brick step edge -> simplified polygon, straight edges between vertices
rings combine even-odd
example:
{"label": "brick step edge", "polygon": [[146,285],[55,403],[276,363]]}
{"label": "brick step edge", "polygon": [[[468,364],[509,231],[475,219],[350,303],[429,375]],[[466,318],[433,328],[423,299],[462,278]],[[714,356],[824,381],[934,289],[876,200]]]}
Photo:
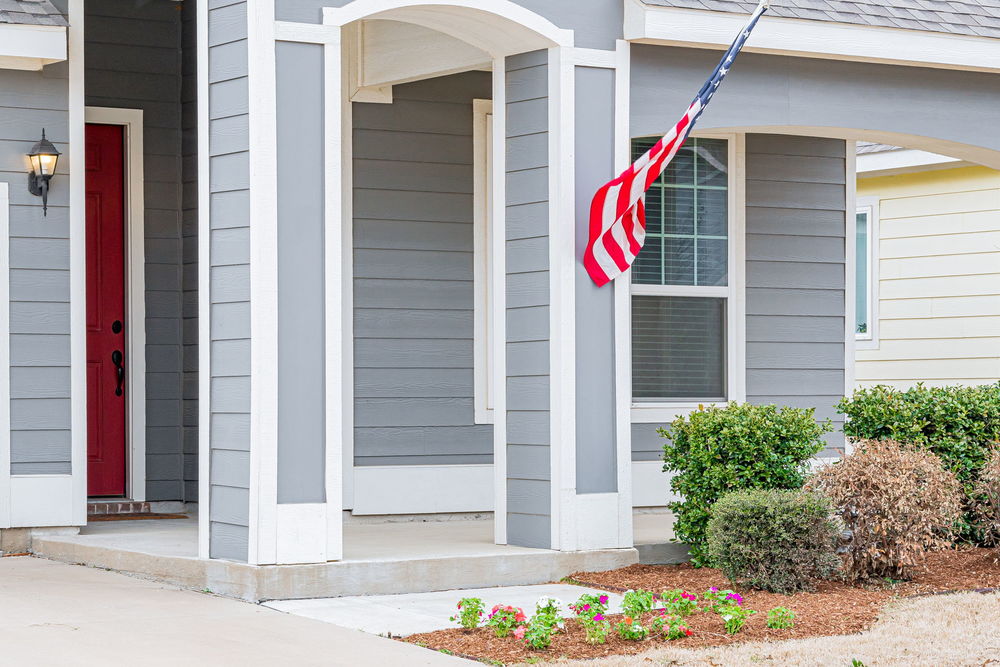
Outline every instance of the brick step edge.
{"label": "brick step edge", "polygon": [[88,501],[87,516],[147,513],[150,513],[150,502],[120,501]]}

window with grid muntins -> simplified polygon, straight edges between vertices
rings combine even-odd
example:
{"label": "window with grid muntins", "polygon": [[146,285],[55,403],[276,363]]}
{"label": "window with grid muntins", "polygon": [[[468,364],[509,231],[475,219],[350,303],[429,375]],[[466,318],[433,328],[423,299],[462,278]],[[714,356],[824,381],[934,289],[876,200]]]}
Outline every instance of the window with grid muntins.
{"label": "window with grid muntins", "polygon": [[[728,286],[729,234],[729,188],[728,141],[718,139],[692,138],[683,146],[669,166],[646,193],[646,241],[632,268],[632,337],[633,399],[640,402],[725,401],[727,393],[727,298],[718,295],[718,288]],[[633,158],[638,158],[656,139],[638,139],[633,142]]]}

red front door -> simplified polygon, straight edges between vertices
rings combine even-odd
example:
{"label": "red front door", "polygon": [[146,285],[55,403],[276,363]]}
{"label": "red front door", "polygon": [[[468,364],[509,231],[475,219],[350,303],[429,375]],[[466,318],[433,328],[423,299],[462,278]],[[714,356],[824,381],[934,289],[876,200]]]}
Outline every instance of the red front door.
{"label": "red front door", "polygon": [[124,156],[124,127],[112,125],[88,124],[86,128],[86,230],[87,334],[88,496],[124,496],[126,488],[125,393],[125,305]]}

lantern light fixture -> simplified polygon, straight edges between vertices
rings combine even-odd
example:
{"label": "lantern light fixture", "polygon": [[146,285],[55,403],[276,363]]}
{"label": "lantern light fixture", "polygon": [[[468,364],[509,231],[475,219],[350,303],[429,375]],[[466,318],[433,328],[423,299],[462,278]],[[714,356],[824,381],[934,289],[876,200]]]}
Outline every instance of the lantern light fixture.
{"label": "lantern light fixture", "polygon": [[43,128],[41,138],[31,149],[27,156],[30,162],[31,170],[29,177],[29,192],[33,195],[42,197],[43,207],[43,215],[47,215],[47,202],[49,187],[49,183],[55,172],[60,153],[52,143],[47,139]]}

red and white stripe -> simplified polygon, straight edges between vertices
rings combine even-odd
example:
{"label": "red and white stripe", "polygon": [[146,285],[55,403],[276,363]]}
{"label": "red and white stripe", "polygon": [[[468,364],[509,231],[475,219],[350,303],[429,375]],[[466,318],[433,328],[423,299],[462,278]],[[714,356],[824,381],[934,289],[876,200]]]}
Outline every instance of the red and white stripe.
{"label": "red and white stripe", "polygon": [[661,174],[685,142],[703,105],[700,99],[696,99],[678,123],[652,147],[619,176],[600,188],[593,198],[590,214],[590,238],[583,260],[587,271],[599,288],[629,269],[645,242],[645,220],[644,197],[646,191]]}

